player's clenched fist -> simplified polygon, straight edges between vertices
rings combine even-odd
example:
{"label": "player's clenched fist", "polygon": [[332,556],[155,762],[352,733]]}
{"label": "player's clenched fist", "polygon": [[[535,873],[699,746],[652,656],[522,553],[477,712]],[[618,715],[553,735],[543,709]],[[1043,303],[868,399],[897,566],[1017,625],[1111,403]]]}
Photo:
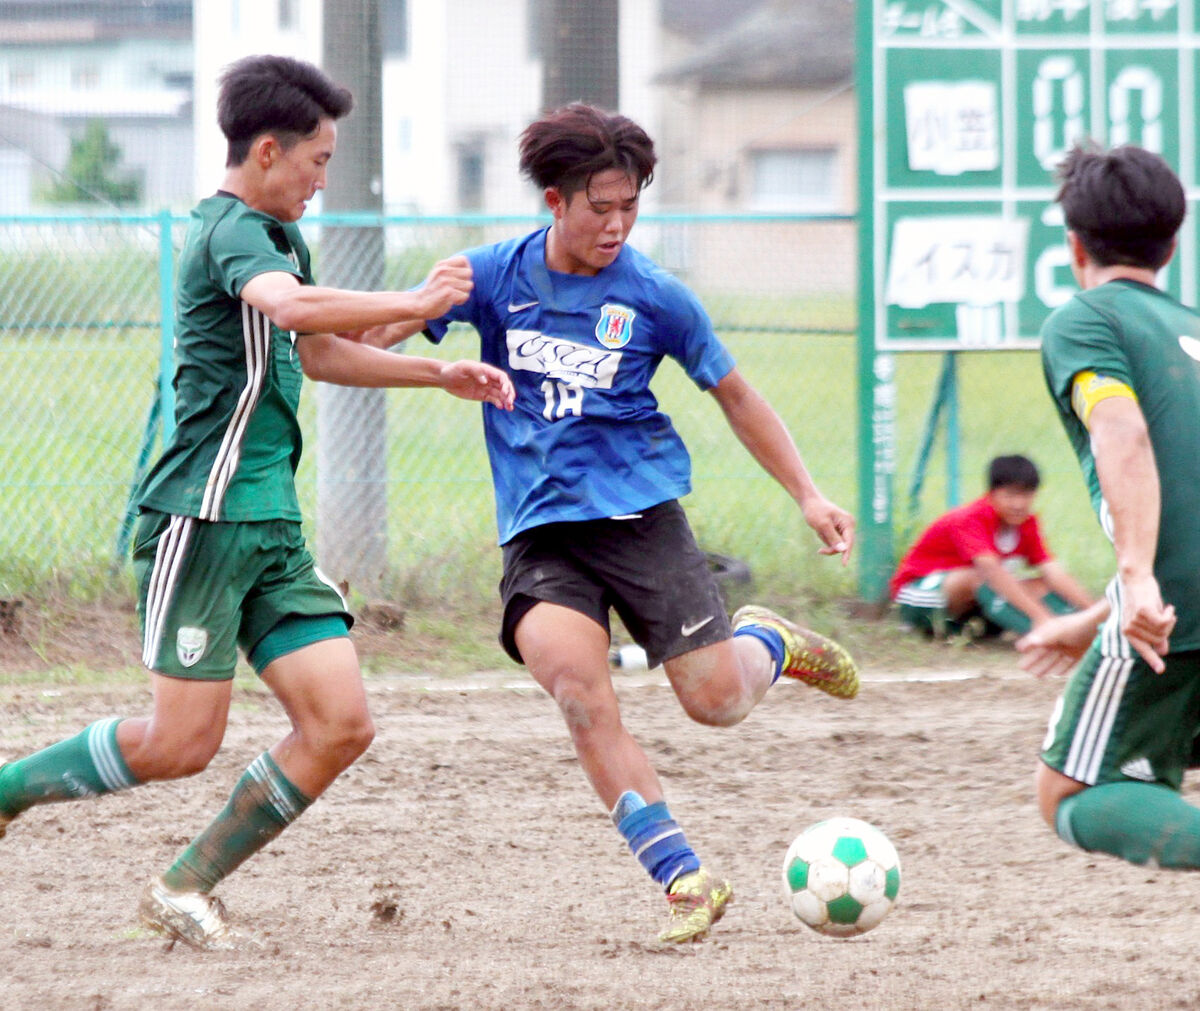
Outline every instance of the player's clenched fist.
{"label": "player's clenched fist", "polygon": [[452,307],[463,304],[470,295],[474,284],[471,264],[465,256],[459,255],[437,262],[418,293],[424,297],[423,318],[432,319],[442,315]]}

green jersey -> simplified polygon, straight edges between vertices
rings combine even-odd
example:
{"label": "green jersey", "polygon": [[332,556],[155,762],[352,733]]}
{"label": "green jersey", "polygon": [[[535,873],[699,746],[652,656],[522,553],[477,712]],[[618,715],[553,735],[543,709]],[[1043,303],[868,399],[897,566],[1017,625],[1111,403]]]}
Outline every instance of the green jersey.
{"label": "green jersey", "polygon": [[239,298],[245,283],[264,272],[283,271],[297,276],[302,283],[313,283],[308,250],[297,226],[252,209],[232,194],[220,192],[195,206],[180,259],[176,294],[175,375],[175,431],[140,489],[139,506],[165,513],[215,521],[301,520],[294,479],[303,441],[296,416],[303,372],[295,349],[295,334],[279,330],[264,314]]}
{"label": "green jersey", "polygon": [[1072,381],[1078,373],[1088,371],[1120,381],[1132,388],[1147,422],[1161,486],[1161,513],[1154,571],[1165,602],[1175,606],[1178,619],[1170,644],[1173,652],[1200,648],[1200,506],[1196,503],[1200,481],[1200,314],[1160,290],[1129,280],[1116,280],[1078,294],[1052,314],[1042,328],[1042,361],[1047,383],[1084,474],[1094,506],[1107,533],[1111,536],[1111,522],[1098,482],[1088,432],[1072,408]]}

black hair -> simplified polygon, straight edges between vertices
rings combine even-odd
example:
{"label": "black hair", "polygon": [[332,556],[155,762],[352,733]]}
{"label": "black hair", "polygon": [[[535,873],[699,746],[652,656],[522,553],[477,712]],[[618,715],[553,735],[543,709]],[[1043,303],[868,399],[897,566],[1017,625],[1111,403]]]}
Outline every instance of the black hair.
{"label": "black hair", "polygon": [[651,181],[657,158],[652,140],[637,123],[625,116],[582,103],[573,103],[548,113],[528,126],[519,138],[520,171],[539,188],[557,188],[567,198],[577,191],[586,189],[593,174],[616,168],[634,178],[638,192]]}
{"label": "black hair", "polygon": [[989,464],[987,477],[989,491],[1002,487],[1015,487],[1025,491],[1034,491],[1040,486],[1040,474],[1035,464],[1024,455],[1007,455],[994,458]]}
{"label": "black hair", "polygon": [[221,75],[218,105],[218,123],[228,142],[227,167],[239,166],[246,160],[253,140],[266,133],[273,133],[285,150],[316,131],[322,118],[338,119],[350,112],[354,100],[349,90],[337,84],[316,66],[290,57],[274,55],[254,55],[243,58],[228,66]]}
{"label": "black hair", "polygon": [[1057,171],[1060,187],[1056,200],[1062,205],[1067,228],[1075,233],[1092,260],[1101,266],[1124,265],[1158,270],[1170,258],[1175,237],[1187,212],[1184,191],[1177,175],[1160,156],[1137,146],[1123,145],[1104,152],[1092,145],[1078,144],[1071,149]]}

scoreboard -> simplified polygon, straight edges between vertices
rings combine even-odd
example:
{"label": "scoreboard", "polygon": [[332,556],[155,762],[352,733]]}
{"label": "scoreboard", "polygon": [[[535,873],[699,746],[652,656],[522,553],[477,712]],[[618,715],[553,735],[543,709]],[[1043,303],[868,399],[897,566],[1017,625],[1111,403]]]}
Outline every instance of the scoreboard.
{"label": "scoreboard", "polygon": [[1164,288],[1187,303],[1196,303],[1197,238],[1195,184],[1200,175],[1194,131],[1200,88],[1200,0],[859,0],[871,6],[868,26],[860,12],[858,81],[862,154],[860,289],[872,332],[866,336],[877,351],[972,350],[1035,347],[1044,317],[1074,294],[1053,172],[1065,152],[1076,141],[1091,140],[1105,147],[1129,142],[1160,153],[1180,175],[1189,199],[1189,213],[1175,258],[1159,280]]}

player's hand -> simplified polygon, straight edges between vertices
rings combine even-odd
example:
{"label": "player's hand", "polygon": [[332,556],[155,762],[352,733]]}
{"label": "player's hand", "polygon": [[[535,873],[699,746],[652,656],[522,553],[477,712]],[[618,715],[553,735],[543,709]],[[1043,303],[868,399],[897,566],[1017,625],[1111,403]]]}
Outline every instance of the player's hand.
{"label": "player's hand", "polygon": [[1063,675],[1069,672],[1082,657],[1096,636],[1099,623],[1107,612],[1107,602],[1080,612],[1052,617],[1039,623],[1028,633],[1017,641],[1016,647],[1021,654],[1020,667],[1038,678]]}
{"label": "player's hand", "polygon": [[855,522],[853,516],[822,496],[817,496],[805,502],[802,508],[804,517],[809,526],[816,532],[823,544],[818,553],[825,555],[841,554],[843,566],[848,563],[854,540]]}
{"label": "player's hand", "polygon": [[1151,575],[1135,579],[1122,579],[1122,633],[1142,658],[1159,674],[1166,668],[1161,658],[1168,653],[1170,634],[1177,622],[1173,605],[1164,605],[1157,581]]}
{"label": "player's hand", "polygon": [[469,297],[473,288],[473,271],[469,261],[465,256],[459,255],[439,262],[434,266],[422,286],[415,293],[419,300],[417,314],[424,320],[435,319],[443,315],[452,307],[463,304]]}
{"label": "player's hand", "polygon": [[515,390],[508,375],[496,367],[476,361],[462,360],[443,365],[441,386],[447,392],[462,399],[487,402],[503,410],[512,410],[515,399]]}

